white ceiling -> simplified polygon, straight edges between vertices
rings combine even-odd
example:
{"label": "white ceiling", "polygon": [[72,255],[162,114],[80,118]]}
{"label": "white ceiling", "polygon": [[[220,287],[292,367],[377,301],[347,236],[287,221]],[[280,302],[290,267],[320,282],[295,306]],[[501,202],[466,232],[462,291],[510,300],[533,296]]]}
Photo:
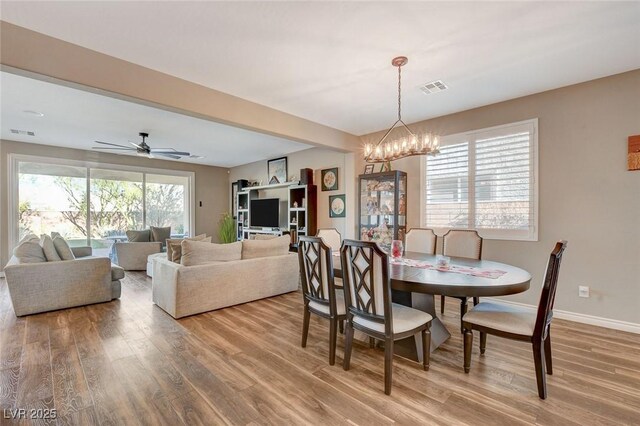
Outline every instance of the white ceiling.
{"label": "white ceiling", "polygon": [[[390,59],[401,54],[409,57],[409,63],[404,69],[403,119],[412,122],[639,68],[640,64],[640,2],[194,2],[2,2],[1,16],[3,20],[305,118],[358,135],[387,128],[396,116],[396,70],[390,66]],[[451,87],[447,91],[426,96],[417,87],[439,78]]]}
{"label": "white ceiling", "polygon": [[[0,107],[0,136],[4,139],[81,149],[92,149],[95,140],[127,145],[127,141],[139,142],[138,133],[142,131],[150,133],[147,143],[153,148],[164,148],[171,147],[205,157],[201,159],[186,158],[179,161],[227,167],[231,167],[255,161],[273,158],[309,148],[309,145],[250,131],[88,92],[3,72],[0,75],[1,100]],[[36,137],[11,133],[10,129],[34,131]],[[45,113],[44,117],[37,117],[24,111],[34,111]]]}

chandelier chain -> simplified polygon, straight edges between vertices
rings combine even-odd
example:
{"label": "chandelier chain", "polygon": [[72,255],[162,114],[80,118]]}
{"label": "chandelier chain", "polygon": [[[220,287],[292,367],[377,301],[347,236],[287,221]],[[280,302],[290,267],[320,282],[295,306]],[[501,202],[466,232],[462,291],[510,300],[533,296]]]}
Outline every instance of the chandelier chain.
{"label": "chandelier chain", "polygon": [[401,120],[401,66],[398,66],[398,120]]}

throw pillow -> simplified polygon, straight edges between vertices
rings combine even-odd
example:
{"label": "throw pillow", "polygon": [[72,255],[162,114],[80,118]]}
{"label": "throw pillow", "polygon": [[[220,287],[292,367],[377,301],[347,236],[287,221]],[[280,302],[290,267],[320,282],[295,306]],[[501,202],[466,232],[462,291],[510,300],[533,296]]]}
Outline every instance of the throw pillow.
{"label": "throw pillow", "polygon": [[166,245],[166,240],[170,238],[171,231],[171,227],[158,227],[150,226],[151,236],[151,241],[160,242],[162,243],[163,247]]}
{"label": "throw pillow", "polygon": [[126,233],[127,238],[128,242],[150,242],[151,232],[150,230],[130,230],[126,231]]}
{"label": "throw pillow", "polygon": [[50,234],[51,238],[54,239],[56,237],[61,237],[61,234],[57,232],[53,231]]}
{"label": "throw pillow", "polygon": [[63,238],[58,236],[53,239],[53,243],[58,254],[61,260],[74,260],[75,257],[72,251],[67,242]]}
{"label": "throw pillow", "polygon": [[242,253],[242,243],[238,242],[227,244],[215,244],[206,242],[183,240],[181,244],[182,253],[181,264],[185,266],[192,266],[205,264],[215,262],[220,262],[240,260]]}
{"label": "throw pillow", "polygon": [[47,261],[43,250],[39,243],[39,239],[33,234],[29,238],[31,239],[23,238],[17,247],[13,250],[13,255],[17,258],[19,263],[39,263]]}
{"label": "throw pillow", "polygon": [[39,238],[36,234],[32,233],[30,233],[26,235],[18,242],[17,246],[18,246],[24,242],[33,240],[37,240],[39,243]]}
{"label": "throw pillow", "polygon": [[[167,248],[167,253],[171,252],[171,256],[170,260],[176,263],[181,263],[182,253],[182,247],[181,243],[183,240],[167,240],[168,243]],[[184,240],[212,243],[211,242],[212,237],[207,237],[200,239],[196,240],[194,236],[194,238],[189,238]]]}
{"label": "throw pillow", "polygon": [[242,259],[247,259],[285,255],[289,253],[289,247],[291,239],[289,235],[285,235],[279,237],[267,240],[246,240],[242,241]]}
{"label": "throw pillow", "polygon": [[[178,239],[167,239],[167,247],[166,245],[167,251],[167,259],[171,261],[172,261],[173,257],[173,252],[172,252],[174,244],[175,243],[180,244],[182,240],[199,241],[201,241],[207,238],[205,234],[201,234],[193,237],[182,238]],[[211,242],[210,238],[208,242]],[[178,260],[177,264],[178,262],[179,264],[179,258]]]}
{"label": "throw pillow", "polygon": [[39,244],[42,248],[45,255],[47,261],[60,261],[61,259],[56,250],[53,240],[49,235],[43,234],[39,240]]}

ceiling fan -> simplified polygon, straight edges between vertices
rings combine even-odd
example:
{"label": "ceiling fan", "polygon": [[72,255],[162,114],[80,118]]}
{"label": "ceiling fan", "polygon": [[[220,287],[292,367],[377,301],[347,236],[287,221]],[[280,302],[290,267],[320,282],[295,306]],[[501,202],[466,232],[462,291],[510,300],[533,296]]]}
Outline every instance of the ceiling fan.
{"label": "ceiling fan", "polygon": [[140,132],[139,135],[142,139],[141,143],[137,144],[129,141],[132,146],[128,146],[98,141],[95,141],[96,143],[110,146],[108,147],[97,146],[91,148],[98,150],[108,150],[135,151],[138,155],[145,156],[149,158],[154,158],[154,156],[162,156],[174,159],[180,159],[183,157],[189,157],[198,158],[198,156],[192,156],[189,152],[179,151],[172,148],[151,148],[146,142],[146,138],[148,138],[149,134],[144,132]]}

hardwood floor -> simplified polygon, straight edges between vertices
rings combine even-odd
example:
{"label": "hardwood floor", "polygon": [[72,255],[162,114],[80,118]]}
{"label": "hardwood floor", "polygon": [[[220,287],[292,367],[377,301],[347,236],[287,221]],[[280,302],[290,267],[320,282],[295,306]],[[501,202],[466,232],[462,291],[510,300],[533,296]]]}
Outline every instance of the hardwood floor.
{"label": "hardwood floor", "polygon": [[[432,354],[430,371],[426,372],[418,364],[395,356],[393,392],[390,398],[383,393],[383,350],[370,348],[362,341],[354,345],[350,372],[342,370],[343,336],[339,335],[336,366],[328,366],[328,322],[312,316],[307,349],[301,348],[302,294],[293,293],[175,321],[151,302],[151,281],[142,273],[127,273],[120,301],[18,318],[13,313],[5,280],[0,279],[0,409],[57,409],[57,419],[32,424],[150,424],[354,424],[372,425],[392,423],[407,424],[640,424],[640,336],[556,320],[553,325],[554,375],[548,377],[548,400],[538,399],[530,345],[489,337],[485,356],[480,357],[476,337],[470,375],[463,374],[463,355],[457,307],[450,303],[443,320],[454,336]],[[0,419],[3,425],[13,423],[8,419]]]}

